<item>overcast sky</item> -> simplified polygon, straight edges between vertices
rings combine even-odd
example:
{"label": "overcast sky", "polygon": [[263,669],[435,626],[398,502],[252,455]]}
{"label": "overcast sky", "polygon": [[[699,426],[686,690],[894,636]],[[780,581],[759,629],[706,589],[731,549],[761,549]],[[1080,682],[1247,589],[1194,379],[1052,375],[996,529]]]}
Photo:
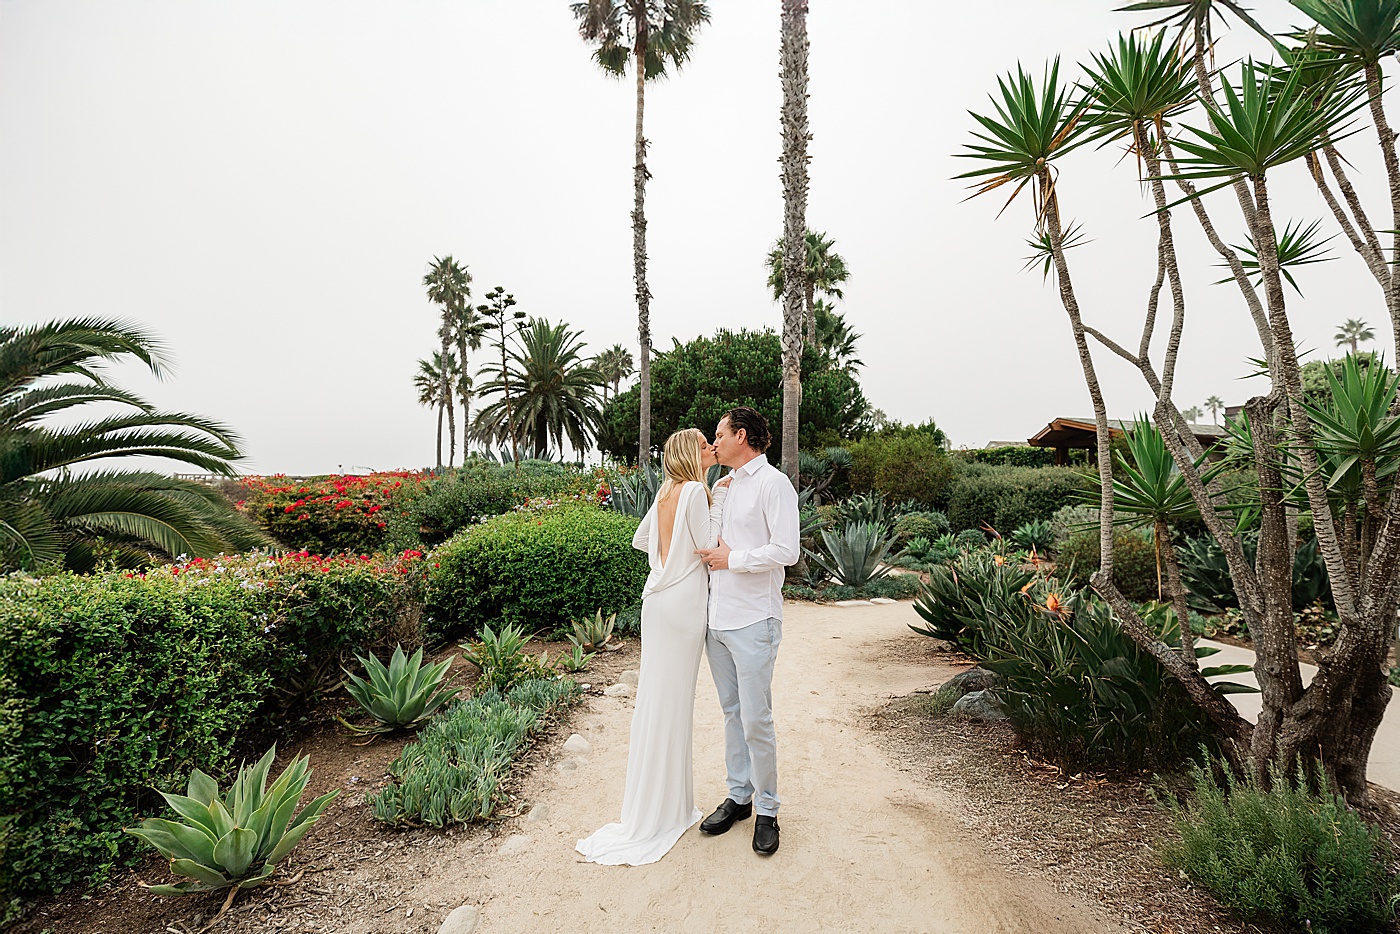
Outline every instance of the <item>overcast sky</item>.
{"label": "overcast sky", "polygon": [[[96,313],[133,319],[165,338],[178,366],[162,384],[133,369],[117,376],[161,405],[223,419],[243,435],[249,471],[301,473],[431,465],[435,415],[417,404],[411,376],[435,343],[435,316],[420,283],[431,257],[449,253],[470,267],[477,296],[501,284],[528,313],[581,327],[591,350],[636,342],[630,235],[633,86],[599,74],[563,0],[276,0],[272,2],[0,0],[0,313],[9,324]],[[853,274],[842,307],[862,337],[863,383],[871,403],[905,422],[934,418],[958,447],[1029,437],[1053,417],[1091,411],[1055,288],[1021,267],[1032,217],[1029,200],[997,217],[996,195],[966,202],[959,151],[999,72],[1062,54],[1068,67],[1142,19],[1111,11],[1122,2],[1015,0],[979,5],[902,0],[811,0],[811,226],[833,235]],[[654,343],[659,348],[725,327],[780,327],[780,311],[765,289],[764,255],[781,228],[779,0],[711,0],[713,16],[684,71],[648,89],[646,133],[651,143],[647,206]],[[1155,267],[1155,228],[1133,164],[1113,149],[1067,159],[1059,185],[1065,213],[1082,223],[1091,242],[1069,254],[1086,319],[1133,343]],[[1236,404],[1258,389],[1240,379],[1260,350],[1239,298],[1223,286],[1198,227],[1179,214],[1189,307],[1177,397],[1184,407],[1214,394]],[[1302,270],[1303,301],[1290,294],[1293,322],[1304,346],[1330,352],[1337,322],[1361,316],[1388,335],[1378,288],[1340,237],[1334,261]],[[1111,416],[1129,419],[1150,401],[1135,370],[1100,354]],[[1299,167],[1278,173],[1275,217],[1322,218],[1325,207]],[[1384,179],[1373,136],[1342,144],[1381,228]],[[1256,16],[1277,30],[1302,18],[1282,0],[1259,0]],[[1244,242],[1237,209],[1220,197],[1211,206],[1227,240]],[[1239,28],[1223,34],[1222,60],[1260,50]]]}

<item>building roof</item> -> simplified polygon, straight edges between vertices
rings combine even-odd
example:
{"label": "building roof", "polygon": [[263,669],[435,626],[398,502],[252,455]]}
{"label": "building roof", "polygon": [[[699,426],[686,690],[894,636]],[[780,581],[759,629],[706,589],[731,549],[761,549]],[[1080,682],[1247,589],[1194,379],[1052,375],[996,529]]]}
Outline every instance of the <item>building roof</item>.
{"label": "building roof", "polygon": [[[1061,417],[1053,420],[1027,441],[1027,445],[1057,448],[1085,448],[1094,446],[1097,431],[1095,418],[1075,418]],[[1192,423],[1189,428],[1204,447],[1224,439],[1226,432],[1222,425]],[[1120,437],[1134,426],[1133,422],[1109,418],[1108,425],[1111,437]]]}

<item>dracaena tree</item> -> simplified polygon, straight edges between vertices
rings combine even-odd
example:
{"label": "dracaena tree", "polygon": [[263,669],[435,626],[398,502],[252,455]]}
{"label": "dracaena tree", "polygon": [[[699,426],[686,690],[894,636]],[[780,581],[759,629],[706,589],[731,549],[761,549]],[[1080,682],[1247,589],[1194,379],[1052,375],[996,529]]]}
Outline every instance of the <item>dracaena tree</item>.
{"label": "dracaena tree", "polygon": [[[1293,0],[1319,27],[1304,33],[1269,37],[1276,59],[1266,65],[1249,60],[1213,73],[1211,21],[1222,14],[1264,32],[1238,5],[1218,0],[1164,0],[1130,6],[1165,14],[1084,63],[1078,86],[1063,81],[1058,60],[1038,80],[1023,68],[1000,80],[991,112],[972,114],[978,126],[965,153],[978,166],[965,174],[980,193],[1031,194],[1035,246],[1055,278],[1097,420],[1102,567],[1090,580],[1128,634],[1180,682],[1241,763],[1266,777],[1267,762],[1318,757],[1350,802],[1367,804],[1366,770],[1371,744],[1391,694],[1384,669],[1400,595],[1400,497],[1391,479],[1400,463],[1394,381],[1382,367],[1352,368],[1333,378],[1331,400],[1314,402],[1304,396],[1286,286],[1289,270],[1317,260],[1317,228],[1279,221],[1271,181],[1281,167],[1305,162],[1344,236],[1362,257],[1400,334],[1399,279],[1383,252],[1337,147],[1371,123],[1382,148],[1397,231],[1400,227],[1400,174],[1385,113],[1378,63],[1400,44],[1396,5],[1375,0]],[[1181,500],[1183,491],[1222,550],[1255,646],[1263,710],[1256,724],[1243,719],[1191,661],[1159,639],[1115,584],[1112,531],[1121,505],[1143,517]],[[1230,432],[1234,462],[1250,471],[1259,544],[1255,561],[1246,558],[1238,501],[1229,503],[1172,394],[1190,291],[1178,262],[1175,228],[1182,219],[1200,232],[1229,270],[1244,313],[1256,328],[1267,390],[1248,400]],[[1152,203],[1146,221],[1157,228],[1155,269],[1136,346],[1087,322],[1072,279],[1065,209],[1077,184],[1068,157],[1089,143],[1127,145]],[[1152,476],[1115,478],[1103,392],[1091,343],[1135,367],[1155,396],[1150,419],[1172,464],[1154,463]],[[1303,685],[1294,630],[1291,578],[1299,516],[1310,514],[1336,602],[1340,634],[1334,651],[1310,685]],[[1236,216],[1251,244],[1244,250],[1228,245],[1216,224],[1221,212]],[[1164,286],[1170,298],[1170,324],[1158,326]],[[1146,500],[1124,496],[1136,485],[1157,491]]]}

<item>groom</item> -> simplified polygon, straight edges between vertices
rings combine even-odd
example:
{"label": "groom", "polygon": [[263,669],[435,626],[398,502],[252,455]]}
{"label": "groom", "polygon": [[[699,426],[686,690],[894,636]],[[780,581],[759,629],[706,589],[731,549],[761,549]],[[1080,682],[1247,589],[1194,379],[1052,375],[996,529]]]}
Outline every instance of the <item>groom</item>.
{"label": "groom", "polygon": [[744,406],[731,409],[718,423],[715,439],[717,461],[732,470],[723,482],[730,486],[717,547],[698,551],[711,569],[707,653],[724,714],[728,797],[701,825],[702,833],[723,834],[736,822],[758,811],[752,846],[757,853],[771,856],[779,847],[776,741],[771,706],[771,679],[781,634],[783,569],[799,560],[800,534],[797,494],[787,476],[772,466],[764,455],[772,440],[766,419],[754,409]]}

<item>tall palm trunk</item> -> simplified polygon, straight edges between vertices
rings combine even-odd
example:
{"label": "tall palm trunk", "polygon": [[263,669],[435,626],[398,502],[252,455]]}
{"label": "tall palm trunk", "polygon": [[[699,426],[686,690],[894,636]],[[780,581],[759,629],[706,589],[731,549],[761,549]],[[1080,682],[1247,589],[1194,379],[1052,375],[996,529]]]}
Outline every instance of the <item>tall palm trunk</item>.
{"label": "tall palm trunk", "polygon": [[454,466],[456,449],[456,440],[455,407],[450,393],[444,397],[444,405],[447,415],[449,439],[449,453],[447,467]]}
{"label": "tall palm trunk", "polygon": [[640,403],[639,446],[639,464],[649,461],[651,448],[650,322],[649,307],[651,294],[647,283],[646,222],[644,210],[646,180],[649,176],[646,166],[646,141],[644,136],[645,62],[648,34],[646,4],[633,2],[636,38],[632,59],[636,70],[636,96],[633,230],[634,274],[638,312]]}
{"label": "tall palm trunk", "polygon": [[463,458],[465,463],[468,447],[468,427],[470,423],[470,394],[465,387],[465,376],[467,372],[467,364],[468,342],[464,335],[459,334],[457,342],[460,371],[459,388],[461,397],[462,417],[462,423]]}
{"label": "tall palm trunk", "polygon": [[798,482],[799,449],[798,444],[801,393],[801,360],[804,320],[808,315],[810,289],[806,283],[806,252],[807,144],[809,137],[807,117],[807,60],[809,47],[806,29],[807,0],[782,0],[781,76],[783,91],[782,119],[784,204],[784,268],[790,272],[784,278],[784,301],[782,342],[783,404],[781,449],[782,467],[795,487]]}
{"label": "tall palm trunk", "polygon": [[[449,383],[449,372],[448,361],[450,350],[450,309],[444,306],[442,323],[440,329],[441,347],[439,401],[440,406],[450,408],[452,404]],[[437,466],[440,470],[444,466],[442,458],[440,430],[437,457]],[[450,427],[452,422],[452,414],[449,410],[448,417]]]}
{"label": "tall palm trunk", "polygon": [[439,470],[443,467],[442,444],[443,439],[444,409],[441,398],[439,396],[437,411],[436,454],[436,463]]}

